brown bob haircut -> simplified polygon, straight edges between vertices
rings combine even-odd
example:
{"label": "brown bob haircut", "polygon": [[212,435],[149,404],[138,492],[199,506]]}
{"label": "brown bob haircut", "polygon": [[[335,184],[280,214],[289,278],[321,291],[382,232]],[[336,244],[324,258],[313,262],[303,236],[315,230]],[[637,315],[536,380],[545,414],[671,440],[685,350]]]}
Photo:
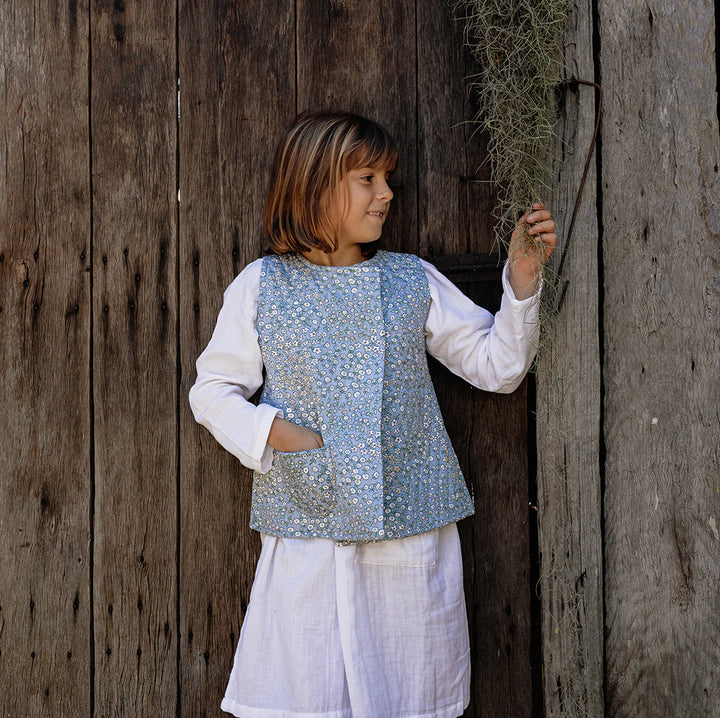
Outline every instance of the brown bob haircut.
{"label": "brown bob haircut", "polygon": [[[331,215],[327,198],[339,187],[350,170],[360,167],[382,168],[392,173],[397,164],[398,152],[394,140],[382,126],[370,120],[351,113],[316,112],[299,115],[279,143],[272,163],[269,187],[264,216],[264,228],[272,251],[278,254],[307,251],[315,247],[330,254],[336,249],[337,219]],[[376,243],[371,243],[363,253],[368,254],[376,252]]]}

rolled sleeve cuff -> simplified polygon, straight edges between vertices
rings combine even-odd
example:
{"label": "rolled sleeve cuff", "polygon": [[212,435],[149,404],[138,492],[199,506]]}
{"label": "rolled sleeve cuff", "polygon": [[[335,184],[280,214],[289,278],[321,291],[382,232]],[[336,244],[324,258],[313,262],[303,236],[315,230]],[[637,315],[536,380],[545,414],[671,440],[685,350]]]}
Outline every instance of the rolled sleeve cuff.
{"label": "rolled sleeve cuff", "polygon": [[256,427],[253,446],[248,467],[260,473],[266,473],[271,468],[273,459],[274,451],[267,441],[272,424],[276,417],[283,418],[283,411],[267,404],[258,404],[256,411]]}

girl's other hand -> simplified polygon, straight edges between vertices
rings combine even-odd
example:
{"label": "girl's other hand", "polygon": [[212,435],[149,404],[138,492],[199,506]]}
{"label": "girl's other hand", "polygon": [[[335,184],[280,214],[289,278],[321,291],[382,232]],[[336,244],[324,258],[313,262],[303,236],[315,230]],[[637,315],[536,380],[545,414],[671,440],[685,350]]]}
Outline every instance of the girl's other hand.
{"label": "girl's other hand", "polygon": [[269,433],[267,443],[275,449],[282,452],[297,452],[310,450],[323,447],[324,443],[321,435],[306,427],[299,425],[276,416],[274,420]]}
{"label": "girl's other hand", "polygon": [[508,253],[510,272],[510,284],[517,299],[525,299],[533,295],[537,289],[538,280],[543,267],[555,248],[557,241],[554,222],[550,213],[542,202],[535,202],[530,210],[523,215],[512,235]]}

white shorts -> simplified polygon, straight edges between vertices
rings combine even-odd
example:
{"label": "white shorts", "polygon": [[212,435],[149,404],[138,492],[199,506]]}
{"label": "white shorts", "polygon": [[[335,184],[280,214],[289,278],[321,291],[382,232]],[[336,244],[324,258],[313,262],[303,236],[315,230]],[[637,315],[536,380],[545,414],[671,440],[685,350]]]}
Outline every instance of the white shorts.
{"label": "white shorts", "polygon": [[462,578],[462,563],[457,527],[453,524],[418,536],[377,543],[341,546],[328,539],[286,539],[262,535],[262,550],[222,709],[240,718],[455,718],[461,715],[469,702],[470,680],[470,652]]}

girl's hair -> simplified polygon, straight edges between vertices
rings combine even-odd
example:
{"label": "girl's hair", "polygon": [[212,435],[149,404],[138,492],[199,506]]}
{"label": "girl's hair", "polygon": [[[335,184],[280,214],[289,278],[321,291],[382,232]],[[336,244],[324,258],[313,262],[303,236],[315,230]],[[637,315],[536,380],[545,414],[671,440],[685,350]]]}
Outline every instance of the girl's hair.
{"label": "girl's hair", "polygon": [[[349,113],[318,112],[300,114],[279,143],[272,163],[269,188],[264,215],[264,228],[272,250],[276,253],[301,252],[316,248],[331,254],[336,249],[337,217],[333,217],[328,199],[341,184],[348,171],[360,167],[383,168],[392,173],[396,166],[398,154],[395,142],[384,128],[371,120]],[[365,254],[374,253],[377,243],[370,243],[374,246],[363,247]]]}

